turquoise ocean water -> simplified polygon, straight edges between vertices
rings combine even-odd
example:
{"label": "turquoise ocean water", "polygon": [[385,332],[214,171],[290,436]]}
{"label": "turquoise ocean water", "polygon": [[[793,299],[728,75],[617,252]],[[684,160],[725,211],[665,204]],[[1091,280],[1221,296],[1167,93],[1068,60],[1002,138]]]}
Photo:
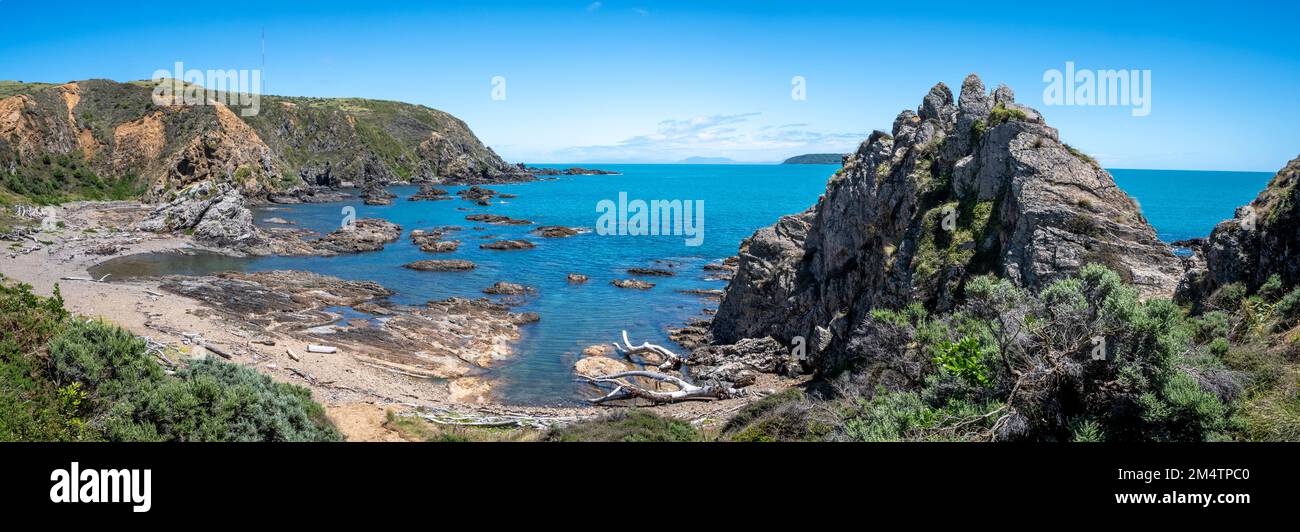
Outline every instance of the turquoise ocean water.
{"label": "turquoise ocean water", "polygon": [[[814,165],[598,165],[622,175],[574,176],[523,184],[490,186],[494,190],[519,196],[482,207],[463,200],[406,202],[417,187],[392,187],[399,196],[391,206],[365,206],[359,200],[340,203],[275,206],[256,210],[256,220],[277,216],[323,234],[340,227],[343,206],[355,207],[358,218],[380,217],[403,226],[403,238],[379,252],[335,257],[272,257],[241,259],[207,256],[154,255],[122,258],[102,268],[118,277],[132,275],[199,274],[225,270],[302,269],[349,279],[376,281],[397,292],[394,301],[411,305],[452,296],[485,297],[481,290],[500,280],[534,286],[538,291],[516,309],[540,313],[541,322],[525,326],[514,357],[490,370],[501,378],[496,389],[505,401],[547,405],[575,401],[579,394],[571,370],[582,347],[615,341],[624,328],[633,340],[670,344],[665,331],[698,317],[717,304],[677,290],[724,288],[725,282],[708,280],[702,265],[735,254],[740,241],[781,216],[801,211],[815,203],[836,166]],[[1268,173],[1111,170],[1121,188],[1138,199],[1148,219],[1166,241],[1206,235],[1217,222],[1231,216],[1235,207],[1249,202],[1271,178]],[[559,225],[595,228],[598,215],[595,205],[602,200],[616,201],[622,191],[632,200],[704,200],[704,240],[700,246],[686,246],[686,236],[605,236],[590,232],[569,238],[547,239],[527,234],[536,225]],[[409,243],[409,230],[455,224],[465,229],[449,237],[463,241],[455,253],[427,254]],[[645,278],[658,286],[645,292],[611,287],[610,280],[632,277],[624,270],[635,267],[665,267],[668,263],[678,274],[673,277]],[[420,272],[400,268],[403,263],[436,258],[457,258],[477,262],[478,269],[468,272]],[[481,237],[533,239],[538,248],[520,251],[480,251]],[[491,213],[535,221],[534,226],[497,226],[465,221],[466,214]],[[587,274],[591,281],[578,285],[567,283],[567,273]],[[445,187],[453,193],[464,187]]]}

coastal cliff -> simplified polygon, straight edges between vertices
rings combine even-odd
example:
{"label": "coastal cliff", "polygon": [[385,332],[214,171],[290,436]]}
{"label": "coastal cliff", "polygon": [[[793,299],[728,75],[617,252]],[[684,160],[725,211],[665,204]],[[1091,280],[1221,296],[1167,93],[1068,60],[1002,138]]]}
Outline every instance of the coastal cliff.
{"label": "coastal cliff", "polygon": [[1207,239],[1190,242],[1195,252],[1193,263],[1178,293],[1179,300],[1198,302],[1224,286],[1239,283],[1250,292],[1256,291],[1275,275],[1285,287],[1300,284],[1300,200],[1296,186],[1300,179],[1300,156],[1276,173],[1267,186],[1249,205],[1238,208],[1234,218],[1219,223]]}
{"label": "coastal cliff", "polygon": [[47,204],[69,199],[120,199],[137,195],[154,202],[171,200],[176,192],[203,180],[232,185],[247,197],[264,197],[269,193],[313,186],[414,181],[455,184],[525,181],[535,178],[504,161],[478,139],[463,121],[442,111],[407,103],[351,98],[339,99],[262,96],[257,114],[244,117],[243,109],[212,102],[207,105],[156,105],[152,98],[153,84],[146,82],[119,83],[107,80],[85,80],[59,85],[6,82],[0,83],[0,170],[6,190]]}
{"label": "coastal cliff", "polygon": [[725,344],[769,336],[789,346],[795,337],[808,338],[809,369],[832,370],[837,357],[820,355],[840,351],[851,339],[853,327],[874,309],[894,309],[918,300],[937,312],[955,307],[967,281],[978,274],[994,274],[1026,289],[1036,289],[1073,274],[1089,263],[1103,264],[1147,294],[1171,294],[1182,276],[1182,263],[1158,238],[1136,204],[1094,160],[1061,142],[1057,130],[1048,126],[1036,110],[1016,103],[1011,89],[1003,85],[989,93],[976,75],[966,77],[958,101],[942,82],[928,92],[917,111],[905,110],[898,115],[890,133],[875,131],[831,178],[817,205],[760,230],[741,244],[737,269],[710,327],[714,343]]}

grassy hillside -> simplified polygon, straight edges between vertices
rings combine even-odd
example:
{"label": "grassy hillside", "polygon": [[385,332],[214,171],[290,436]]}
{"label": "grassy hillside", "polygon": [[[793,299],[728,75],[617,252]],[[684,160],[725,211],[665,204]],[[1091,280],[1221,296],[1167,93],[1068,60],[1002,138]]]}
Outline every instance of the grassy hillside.
{"label": "grassy hillside", "polygon": [[464,122],[439,110],[405,103],[354,98],[329,99],[262,96],[255,115],[245,116],[243,107],[218,105],[160,106],[153,103],[151,82],[120,83],[107,80],[87,80],[62,84],[0,81],[0,187],[12,195],[40,205],[78,199],[107,199],[142,195],[151,200],[166,199],[171,191],[200,180],[230,181],[252,196],[307,185],[420,180],[462,183],[526,179],[476,138]]}

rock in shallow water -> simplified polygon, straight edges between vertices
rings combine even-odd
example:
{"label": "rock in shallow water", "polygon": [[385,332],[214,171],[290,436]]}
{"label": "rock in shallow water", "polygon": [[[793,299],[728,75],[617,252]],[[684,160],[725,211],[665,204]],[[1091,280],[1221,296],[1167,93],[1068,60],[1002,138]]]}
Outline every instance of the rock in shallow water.
{"label": "rock in shallow water", "polygon": [[498,250],[518,250],[531,249],[536,247],[534,243],[524,240],[497,240],[479,245],[481,249]]}
{"label": "rock in shallow water", "polygon": [[633,279],[618,279],[610,282],[615,286],[621,288],[645,290],[655,287],[654,283]]}
{"label": "rock in shallow water", "polygon": [[403,265],[404,268],[420,271],[468,271],[476,268],[475,263],[465,260],[424,260]]}

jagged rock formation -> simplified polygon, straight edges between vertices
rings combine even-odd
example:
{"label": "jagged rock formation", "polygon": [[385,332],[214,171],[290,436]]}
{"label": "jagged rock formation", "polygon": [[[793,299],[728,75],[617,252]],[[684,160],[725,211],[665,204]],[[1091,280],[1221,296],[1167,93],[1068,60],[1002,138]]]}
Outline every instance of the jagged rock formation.
{"label": "jagged rock formation", "polygon": [[727,344],[770,336],[788,346],[796,336],[806,339],[810,366],[820,366],[819,352],[841,348],[849,338],[852,327],[874,308],[896,308],[916,299],[941,310],[954,305],[966,278],[991,272],[1027,287],[1039,287],[1093,262],[1105,264],[1149,293],[1172,293],[1183,271],[1180,262],[1158,238],[1135,204],[1093,160],[1060,142],[1057,131],[1046,125],[1038,111],[1015,103],[1012,91],[1003,85],[989,94],[977,76],[967,76],[957,102],[943,83],[930,90],[917,111],[900,112],[890,133],[874,132],[845,162],[815,206],[758,231],[741,245],[736,274],[729,284],[711,327],[714,343]]}
{"label": "jagged rock formation", "polygon": [[258,254],[270,253],[267,236],[254,225],[252,213],[247,207],[244,198],[237,189],[228,184],[219,184],[209,181],[200,181],[184,188],[174,194],[174,199],[155,208],[149,216],[139,224],[139,229],[156,232],[190,231],[199,242],[234,250]]}
{"label": "jagged rock formation", "polygon": [[356,219],[351,225],[336,230],[313,242],[313,246],[323,254],[338,254],[377,251],[382,250],[386,244],[397,241],[400,237],[402,231],[401,226],[379,218]]}
{"label": "jagged rock formation", "polygon": [[503,160],[477,139],[463,121],[438,110],[404,103],[359,99],[333,99],[262,96],[258,114],[244,117],[240,110],[213,101],[206,105],[156,105],[152,98],[153,84],[147,82],[119,83],[107,80],[88,80],[59,85],[5,83],[7,98],[0,99],[0,171],[29,180],[49,178],[42,173],[49,156],[69,156],[101,177],[132,179],[148,200],[167,202],[178,191],[198,181],[213,181],[233,184],[246,196],[263,198],[269,193],[309,186],[338,186],[344,182],[369,183],[408,181],[457,184],[526,181],[535,178]]}
{"label": "jagged rock formation", "polygon": [[1278,275],[1286,287],[1300,284],[1300,199],[1297,185],[1300,181],[1300,156],[1291,161],[1274,176],[1266,188],[1248,205],[1237,209],[1234,218],[1219,223],[1207,239],[1191,243],[1196,254],[1191,260],[1193,264],[1179,288],[1178,299],[1197,302],[1223,285],[1240,282],[1252,291],[1260,286],[1272,275]]}

